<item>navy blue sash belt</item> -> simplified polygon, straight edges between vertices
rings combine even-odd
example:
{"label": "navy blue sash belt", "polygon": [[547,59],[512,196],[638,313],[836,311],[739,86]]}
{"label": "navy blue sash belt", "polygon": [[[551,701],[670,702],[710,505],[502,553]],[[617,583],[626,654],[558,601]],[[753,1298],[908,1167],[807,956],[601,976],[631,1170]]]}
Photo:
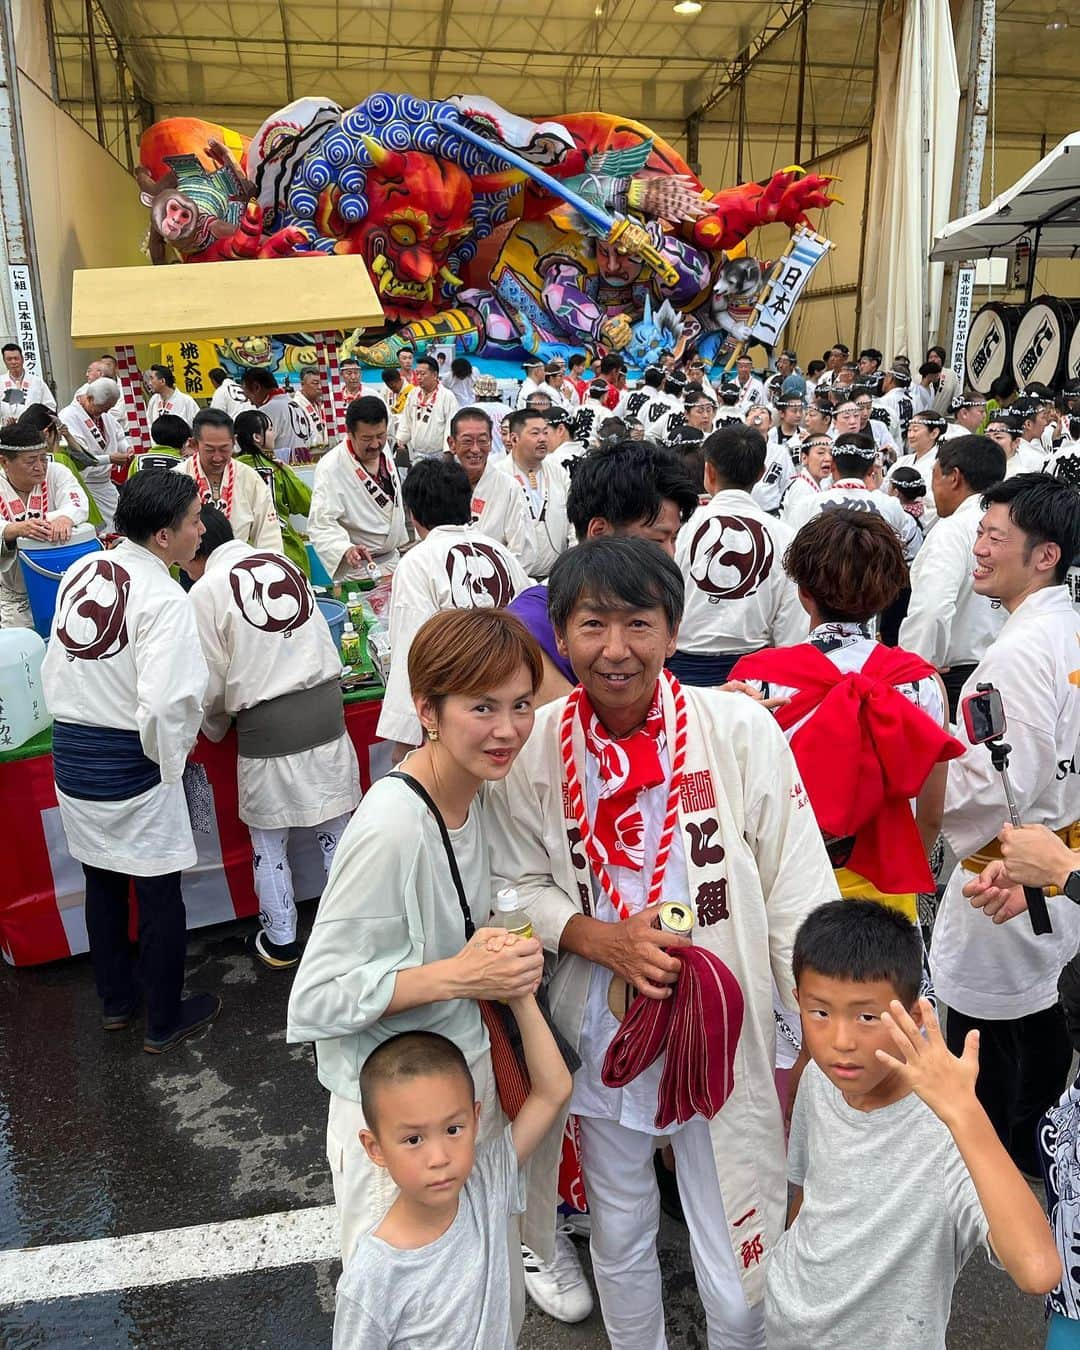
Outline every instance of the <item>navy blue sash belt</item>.
{"label": "navy blue sash belt", "polygon": [[110,802],[133,798],[160,784],[160,766],[143,753],[139,731],[83,725],[56,721],[53,725],[53,757],[56,786],[65,796],[80,800]]}
{"label": "navy blue sash belt", "polygon": [[744,653],[723,653],[697,654],[677,651],[665,664],[681,683],[692,686],[715,687],[727,682],[731,669]]}

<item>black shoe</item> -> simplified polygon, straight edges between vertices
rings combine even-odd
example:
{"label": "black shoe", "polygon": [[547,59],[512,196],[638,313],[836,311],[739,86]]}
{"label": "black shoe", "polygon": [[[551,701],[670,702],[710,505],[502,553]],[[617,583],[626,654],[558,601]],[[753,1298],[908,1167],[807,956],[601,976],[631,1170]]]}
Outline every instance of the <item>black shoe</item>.
{"label": "black shoe", "polygon": [[294,968],[299,963],[301,952],[297,941],[286,944],[275,944],[268,939],[264,931],[260,930],[250,940],[251,949],[258,959],[269,968],[277,970]]}
{"label": "black shoe", "polygon": [[658,1185],[661,1208],[665,1214],[681,1223],[686,1224],[675,1173],[667,1168],[660,1150],[655,1150],[654,1155],[654,1168]]}
{"label": "black shoe", "polygon": [[103,1013],[102,1020],[102,1028],[107,1032],[121,1031],[130,1027],[137,1009],[137,1005],[133,1004],[126,1008],[114,1013]]}
{"label": "black shoe", "polygon": [[143,1048],[146,1053],[155,1054],[165,1053],[213,1021],[221,1011],[221,999],[215,995],[204,993],[190,996],[181,1002],[179,1024],[174,1030],[162,1036],[145,1036]]}

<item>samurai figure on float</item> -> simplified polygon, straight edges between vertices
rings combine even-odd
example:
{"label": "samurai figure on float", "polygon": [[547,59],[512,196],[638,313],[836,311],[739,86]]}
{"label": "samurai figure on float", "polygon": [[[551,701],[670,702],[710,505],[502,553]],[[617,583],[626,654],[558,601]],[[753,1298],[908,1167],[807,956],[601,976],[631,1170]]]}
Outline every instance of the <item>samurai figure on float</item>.
{"label": "samurai figure on float", "polygon": [[[605,114],[572,114],[545,123],[517,117],[481,96],[432,101],[378,92],[346,112],[327,100],[302,98],[267,120],[250,144],[222,127],[174,118],[149,129],[141,146],[144,189],[166,181],[198,211],[185,236],[164,240],[187,261],[232,255],[230,233],[245,234],[239,256],[360,253],[364,257],[393,332],[370,344],[359,333],[342,349],[372,366],[393,366],[399,349],[453,340],[461,353],[517,359],[528,353],[548,357],[584,347],[621,350],[630,345],[649,301],[655,314],[666,301],[682,314],[686,342],[726,328],[714,313],[713,286],[731,250],[755,228],[778,220],[792,227],[805,220],[805,211],[829,205],[828,179],[794,170],[712,195],[672,148],[639,123]],[[230,168],[227,219],[215,219],[197,178]],[[226,161],[213,142],[241,149],[239,162]],[[233,179],[256,194],[245,204],[236,200]]]}

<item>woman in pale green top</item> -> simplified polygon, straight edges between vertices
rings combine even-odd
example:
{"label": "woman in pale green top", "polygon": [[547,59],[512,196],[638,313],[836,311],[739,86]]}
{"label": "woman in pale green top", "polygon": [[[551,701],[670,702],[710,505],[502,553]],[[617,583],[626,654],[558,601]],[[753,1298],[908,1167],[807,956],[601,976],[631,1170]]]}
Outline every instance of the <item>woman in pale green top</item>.
{"label": "woman in pale green top", "polygon": [[481,1141],[500,1128],[487,1036],[476,999],[507,999],[538,986],[544,965],[539,942],[528,938],[491,953],[486,948],[492,900],[487,843],[479,795],[485,782],[503,780],[532,729],[535,695],[543,676],[539,647],[518,620],[498,610],[449,610],[432,617],[418,631],[407,654],[410,685],[426,742],[403,761],[400,771],[426,794],[444,821],[476,935],[467,941],[464,916],[437,817],[418,791],[398,775],[385,776],[368,791],[341,839],[289,1000],[288,1041],[315,1041],[319,1079],[330,1092],[327,1146],[346,1262],[358,1236],[380,1222],[396,1194],[387,1174],[370,1161],[357,1136],[365,1124],[360,1105],[359,1072],[369,1052],[398,1032],[423,1028],[454,1040],[466,1057],[482,1102]]}

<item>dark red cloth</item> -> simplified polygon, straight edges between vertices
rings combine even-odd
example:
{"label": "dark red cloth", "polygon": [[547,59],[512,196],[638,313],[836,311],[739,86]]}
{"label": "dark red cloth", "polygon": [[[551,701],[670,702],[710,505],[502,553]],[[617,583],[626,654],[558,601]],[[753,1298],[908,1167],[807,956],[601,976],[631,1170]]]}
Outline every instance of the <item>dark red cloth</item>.
{"label": "dark red cloth", "polygon": [[886,895],[931,891],[935,885],[910,805],[936,764],[957,758],[965,747],[894,686],[932,676],[934,670],[923,658],[902,649],[877,645],[860,672],[844,672],[812,645],[770,649],[739,658],[729,679],[759,680],[795,689],[797,693],[775,715],[784,730],[808,717],[789,742],[820,827],[830,835],[856,837],[848,865]]}
{"label": "dark red cloth", "polygon": [[744,999],[734,973],[713,953],[696,945],[676,949],[682,967],[672,995],[664,1000],[637,995],[606,1053],[601,1078],[608,1087],[624,1087],[667,1051],[659,1089],[656,1125],[660,1130],[675,1122],[682,1124],[697,1114],[709,1119],[717,1114],[733,1089],[735,1055],[743,1021]]}

